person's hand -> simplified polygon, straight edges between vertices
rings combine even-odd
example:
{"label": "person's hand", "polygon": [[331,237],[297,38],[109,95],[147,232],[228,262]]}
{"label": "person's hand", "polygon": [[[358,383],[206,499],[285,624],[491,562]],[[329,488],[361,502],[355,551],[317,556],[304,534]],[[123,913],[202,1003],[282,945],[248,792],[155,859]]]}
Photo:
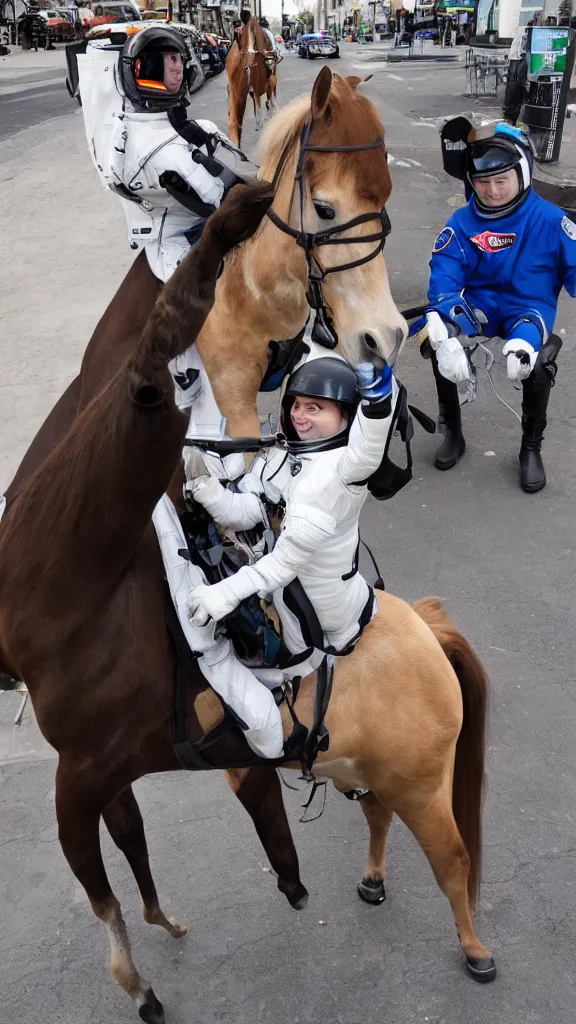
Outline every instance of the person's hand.
{"label": "person's hand", "polygon": [[210,586],[201,583],[191,589],[188,599],[188,618],[193,626],[206,626],[210,620],[217,622],[234,610],[238,603],[234,595],[230,593],[225,580]]}
{"label": "person's hand", "polygon": [[443,377],[456,384],[465,382],[471,379],[470,368],[467,356],[462,346],[457,338],[448,338],[442,341],[436,352],[439,371]]}
{"label": "person's hand", "polygon": [[356,368],[357,385],[361,398],[370,402],[379,402],[390,396],[392,389],[392,371],[386,362],[380,373],[372,363],[361,363]]}
{"label": "person's hand", "polygon": [[235,185],[228,193],[218,210],[213,213],[208,222],[211,228],[215,232],[227,251],[251,237],[258,227],[274,199],[274,187],[271,183],[261,180],[255,180],[248,183]]}
{"label": "person's hand", "polygon": [[441,344],[449,338],[449,332],[446,323],[437,311],[431,311],[426,314],[426,319],[428,330],[428,339],[433,350],[437,351]]}
{"label": "person's hand", "polygon": [[533,370],[537,357],[537,353],[531,344],[522,339],[511,339],[504,344],[503,353],[507,358],[507,374],[509,379],[514,382],[518,382],[527,378]]}
{"label": "person's hand", "polygon": [[187,482],[193,482],[199,479],[204,478],[209,476],[209,472],[207,468],[200,450],[192,447],[186,447],[184,450],[183,460],[184,462],[185,478]]}

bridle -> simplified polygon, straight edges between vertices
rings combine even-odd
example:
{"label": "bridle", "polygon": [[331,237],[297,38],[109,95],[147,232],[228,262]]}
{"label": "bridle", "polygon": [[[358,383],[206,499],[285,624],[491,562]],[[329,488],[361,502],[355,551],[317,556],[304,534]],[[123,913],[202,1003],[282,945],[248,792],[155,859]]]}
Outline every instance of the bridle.
{"label": "bridle", "polygon": [[[370,262],[383,251],[386,239],[391,230],[391,223],[385,207],[381,210],[359,215],[343,224],[338,224],[315,233],[305,232],[304,227],[305,189],[304,168],[306,154],[311,152],[328,153],[358,152],[384,147],[384,137],[379,137],[371,143],[349,146],[316,146],[309,143],[312,126],[312,122],[305,122],[300,133],[298,162],[292,196],[297,185],[299,191],[300,229],[295,229],[279,217],[272,208],[267,211],[267,215],[275,226],[294,239],[304,251],[307,267],[307,301],[316,314],[311,336],[312,340],[332,350],[338,345],[338,338],[322,292],[322,285],[329,274],[356,268]],[[365,243],[376,242],[376,247],[366,256],[350,262],[325,269],[313,251],[323,245],[349,244],[354,242]],[[343,238],[335,237],[355,227],[377,219],[382,227],[377,233]],[[289,153],[290,143],[286,143],[274,176],[273,185],[277,186]]]}

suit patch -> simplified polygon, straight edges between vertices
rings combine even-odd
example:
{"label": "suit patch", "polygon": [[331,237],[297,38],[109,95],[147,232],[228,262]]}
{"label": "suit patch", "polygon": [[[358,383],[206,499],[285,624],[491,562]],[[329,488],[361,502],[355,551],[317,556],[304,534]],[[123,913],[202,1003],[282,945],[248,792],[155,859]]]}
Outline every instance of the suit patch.
{"label": "suit patch", "polygon": [[433,248],[433,254],[436,254],[448,248],[454,237],[454,230],[448,226],[436,238]]}
{"label": "suit patch", "polygon": [[562,229],[567,236],[572,240],[576,240],[576,224],[571,219],[566,216],[564,216],[561,222]]}
{"label": "suit patch", "polygon": [[470,241],[476,245],[482,251],[488,253],[496,252],[510,248],[515,244],[516,238],[516,233],[503,234],[486,231],[478,235],[470,237]]}

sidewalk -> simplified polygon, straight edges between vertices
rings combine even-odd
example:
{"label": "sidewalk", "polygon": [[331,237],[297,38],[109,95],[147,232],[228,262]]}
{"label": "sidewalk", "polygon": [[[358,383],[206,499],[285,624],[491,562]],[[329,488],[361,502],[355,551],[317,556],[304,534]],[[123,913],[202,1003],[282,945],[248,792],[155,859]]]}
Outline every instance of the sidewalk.
{"label": "sidewalk", "polygon": [[576,114],[565,120],[560,158],[557,163],[534,163],[534,188],[542,197],[563,208],[572,219],[576,222]]}
{"label": "sidewalk", "polygon": [[[401,64],[409,92],[414,93],[418,87],[416,81],[410,78],[410,70],[416,72],[420,61],[434,61],[440,65],[433,81],[426,81],[427,99],[431,109],[438,109],[442,113],[431,117],[423,116],[418,109],[414,111],[421,121],[439,126],[451,116],[462,114],[478,125],[502,117],[503,88],[499,89],[497,95],[489,94],[472,95],[466,92],[466,81],[464,67],[465,48],[442,50],[427,39],[422,45],[417,41],[414,48],[414,57],[410,59],[407,47],[395,48],[392,42],[347,46],[347,55],[353,56],[358,63]],[[556,163],[534,163],[534,188],[541,196],[561,207],[576,221],[576,107],[572,116],[565,120],[560,160]]]}
{"label": "sidewalk", "polygon": [[19,47],[12,47],[9,54],[0,57],[0,81],[7,82],[13,78],[16,82],[19,77],[29,75],[33,72],[44,73],[48,71],[63,70],[66,66],[66,59],[65,48],[62,46],[48,51],[41,49],[37,52],[30,50],[23,50]]}
{"label": "sidewalk", "polygon": [[354,50],[355,54],[360,60],[368,62],[387,61],[391,63],[404,62],[417,62],[421,60],[433,60],[442,63],[457,63],[464,59],[464,48],[442,48],[431,40],[421,40],[417,39],[411,49],[406,45],[395,47],[392,40],[377,43],[355,44],[349,44],[348,51]]}

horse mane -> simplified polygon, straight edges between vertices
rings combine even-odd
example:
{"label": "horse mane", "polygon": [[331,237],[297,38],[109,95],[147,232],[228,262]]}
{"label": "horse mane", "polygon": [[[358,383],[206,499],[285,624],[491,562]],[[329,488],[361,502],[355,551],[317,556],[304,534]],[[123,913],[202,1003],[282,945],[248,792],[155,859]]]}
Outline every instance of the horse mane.
{"label": "horse mane", "polygon": [[[356,78],[352,83],[334,74],[327,116],[312,127],[312,139],[315,145],[339,145],[352,146],[365,144],[384,136],[384,128],[376,109],[370,100],[356,91]],[[383,206],[390,190],[385,187],[389,179],[384,148],[351,153],[309,154],[306,159],[306,173],[312,189],[320,183],[330,164],[337,163],[339,172],[344,175],[356,172],[360,194],[370,202],[379,207]],[[305,123],[310,117],[310,97],[298,97],[280,110],[265,128],[259,149],[260,177],[273,181],[281,160],[285,160],[285,174],[296,163],[300,134]],[[360,166],[362,174],[357,174]]]}

